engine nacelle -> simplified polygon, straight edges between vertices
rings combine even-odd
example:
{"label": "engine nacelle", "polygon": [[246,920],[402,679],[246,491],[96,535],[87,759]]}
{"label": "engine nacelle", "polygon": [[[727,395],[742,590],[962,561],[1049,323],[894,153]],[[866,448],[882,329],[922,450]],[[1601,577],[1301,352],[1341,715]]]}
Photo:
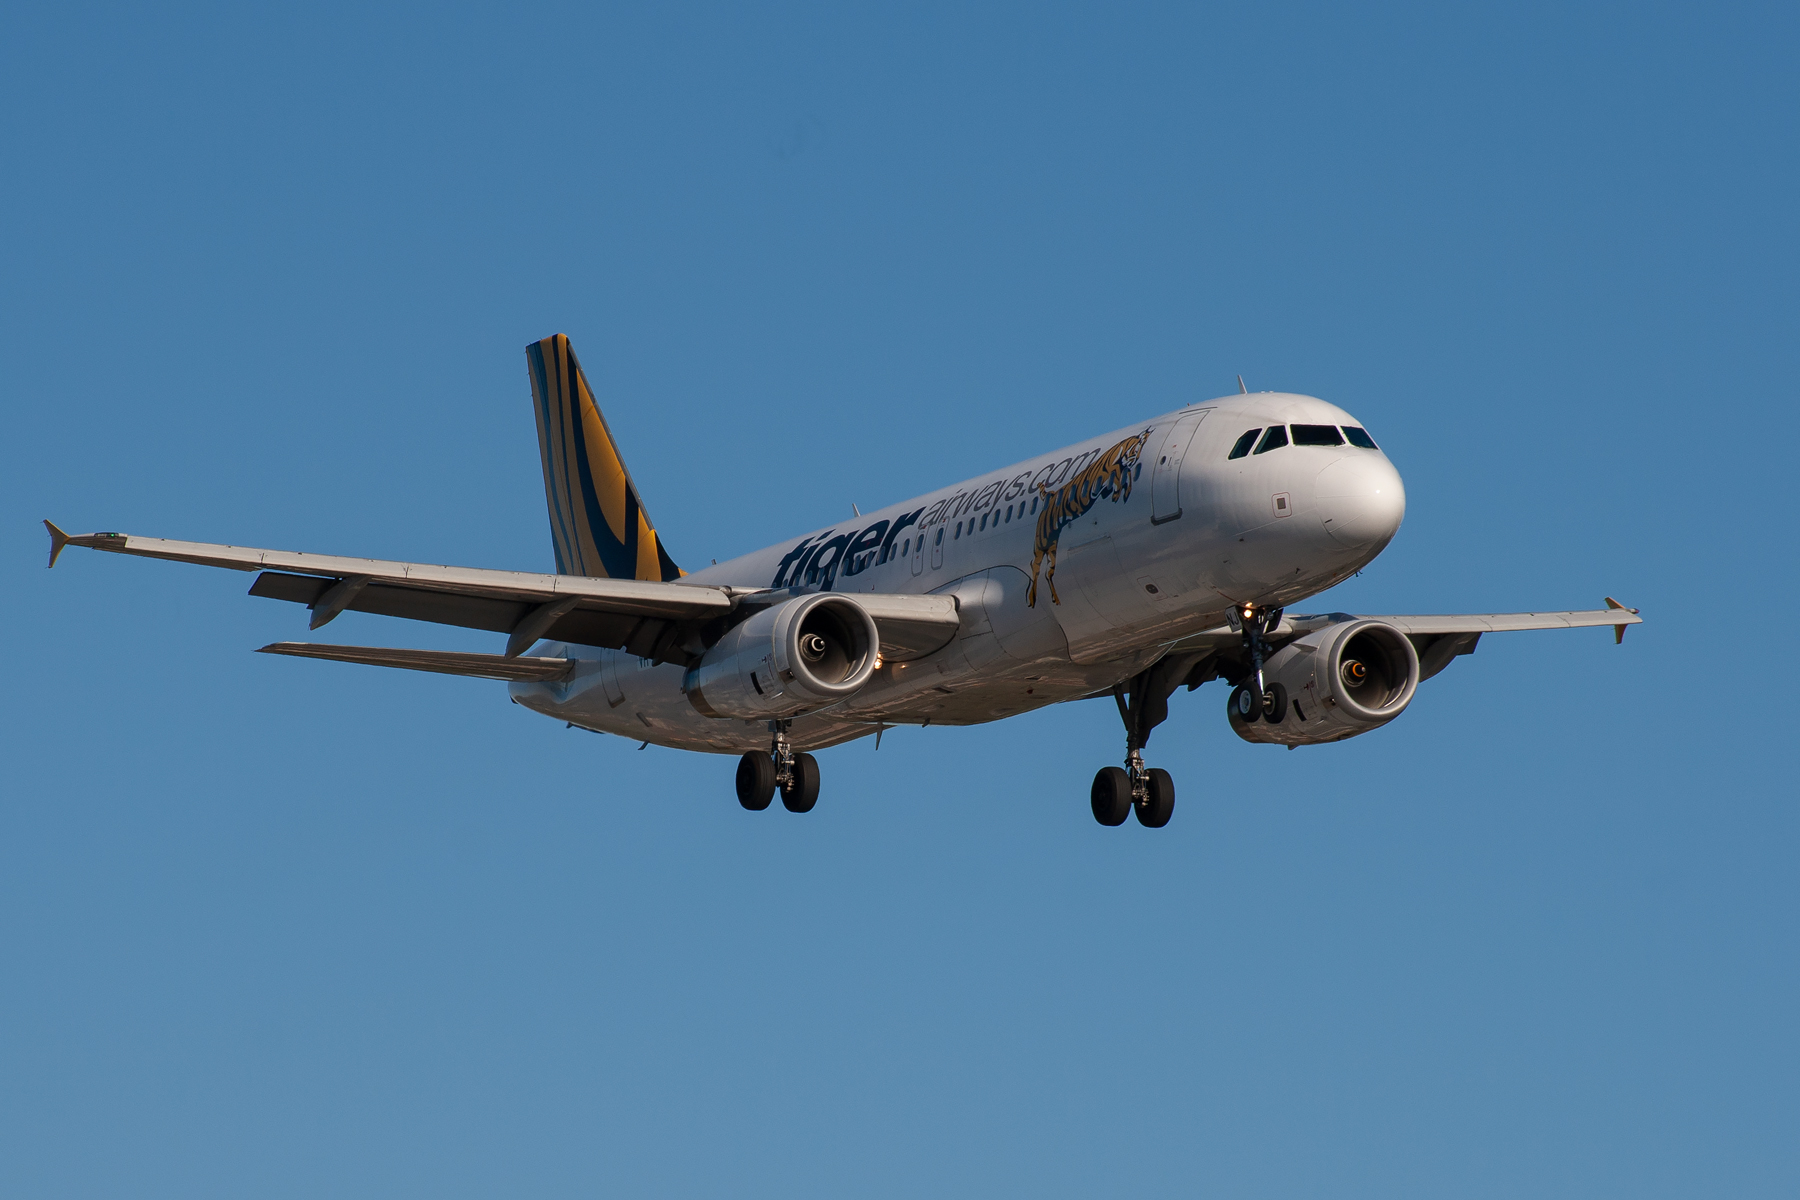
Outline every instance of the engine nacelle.
{"label": "engine nacelle", "polygon": [[1265,684],[1279,683],[1287,690],[1288,710],[1279,723],[1241,721],[1233,712],[1230,725],[1245,741],[1291,745],[1319,744],[1341,740],[1378,728],[1398,716],[1410,703],[1420,678],[1420,664],[1411,639],[1394,626],[1375,620],[1355,620],[1332,625],[1287,644],[1265,662]]}
{"label": "engine nacelle", "polygon": [[871,616],[851,598],[836,593],[820,593],[791,599],[755,613],[727,632],[685,676],[683,688],[695,710],[712,718],[781,719],[841,701],[861,689],[873,675],[879,654],[879,633]]}

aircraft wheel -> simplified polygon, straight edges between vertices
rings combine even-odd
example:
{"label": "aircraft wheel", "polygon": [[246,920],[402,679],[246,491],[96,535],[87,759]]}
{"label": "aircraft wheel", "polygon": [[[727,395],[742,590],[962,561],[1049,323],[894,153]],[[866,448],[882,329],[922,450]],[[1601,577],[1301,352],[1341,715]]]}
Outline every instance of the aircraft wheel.
{"label": "aircraft wheel", "polygon": [[1172,816],[1175,799],[1175,792],[1172,778],[1167,771],[1159,768],[1152,768],[1147,772],[1145,800],[1134,808],[1140,825],[1150,828],[1160,828],[1166,825]]}
{"label": "aircraft wheel", "polygon": [[1253,723],[1263,716],[1263,702],[1250,685],[1240,685],[1231,692],[1228,702],[1228,713],[1235,719],[1243,723]]}
{"label": "aircraft wheel", "polygon": [[1132,810],[1132,796],[1130,778],[1121,767],[1109,766],[1100,769],[1094,779],[1091,790],[1091,806],[1095,819],[1104,826],[1119,826],[1126,820]]}
{"label": "aircraft wheel", "polygon": [[1277,682],[1270,685],[1264,697],[1263,712],[1264,719],[1271,724],[1278,724],[1282,722],[1288,710],[1288,699],[1285,686]]}
{"label": "aircraft wheel", "polygon": [[775,764],[769,754],[761,752],[747,752],[741,757],[736,774],[736,788],[739,801],[743,808],[753,811],[760,811],[768,808],[774,795],[776,784]]}
{"label": "aircraft wheel", "polygon": [[816,759],[808,753],[797,753],[795,757],[792,783],[782,789],[782,802],[790,812],[803,813],[810,811],[816,803],[820,788],[820,773]]}

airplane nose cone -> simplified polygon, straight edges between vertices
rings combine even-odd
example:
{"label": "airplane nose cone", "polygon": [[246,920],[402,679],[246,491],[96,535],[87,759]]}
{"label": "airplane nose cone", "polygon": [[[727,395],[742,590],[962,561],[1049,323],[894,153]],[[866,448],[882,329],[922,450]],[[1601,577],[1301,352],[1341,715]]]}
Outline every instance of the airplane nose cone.
{"label": "airplane nose cone", "polygon": [[1404,517],[1405,495],[1399,474],[1386,458],[1370,452],[1359,452],[1337,459],[1322,469],[1317,479],[1315,493],[1324,527],[1335,541],[1353,550],[1384,546],[1394,536]]}

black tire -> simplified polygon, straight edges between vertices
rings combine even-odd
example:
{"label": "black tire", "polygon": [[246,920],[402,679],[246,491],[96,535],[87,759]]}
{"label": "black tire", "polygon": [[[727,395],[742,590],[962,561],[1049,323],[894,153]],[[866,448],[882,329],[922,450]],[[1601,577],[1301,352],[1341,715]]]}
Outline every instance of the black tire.
{"label": "black tire", "polygon": [[1262,703],[1253,688],[1247,684],[1238,686],[1232,691],[1228,700],[1228,714],[1233,720],[1243,724],[1253,723],[1262,718]]}
{"label": "black tire", "polygon": [[1285,686],[1277,682],[1270,685],[1264,697],[1263,716],[1268,723],[1279,724],[1284,720],[1288,707],[1288,698]]}
{"label": "black tire", "polygon": [[793,763],[793,781],[781,790],[783,804],[790,812],[803,813],[810,811],[816,803],[820,789],[820,772],[816,759],[808,753],[797,753]]}
{"label": "black tire", "polygon": [[766,810],[770,805],[776,788],[776,769],[771,755],[759,752],[748,752],[741,756],[736,775],[736,786],[738,798],[743,808],[752,811]]}
{"label": "black tire", "polygon": [[1150,768],[1147,774],[1145,800],[1134,807],[1139,824],[1149,828],[1160,828],[1166,825],[1172,816],[1175,799],[1175,792],[1172,778],[1167,771],[1159,768]]}
{"label": "black tire", "polygon": [[1096,773],[1091,790],[1091,806],[1096,821],[1104,826],[1115,827],[1124,823],[1132,810],[1132,796],[1129,776],[1121,767],[1108,766]]}

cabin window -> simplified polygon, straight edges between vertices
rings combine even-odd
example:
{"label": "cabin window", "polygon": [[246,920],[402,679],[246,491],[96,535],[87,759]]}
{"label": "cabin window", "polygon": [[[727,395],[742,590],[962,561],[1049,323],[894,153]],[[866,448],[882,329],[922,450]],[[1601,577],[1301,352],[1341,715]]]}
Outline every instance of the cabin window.
{"label": "cabin window", "polygon": [[1342,427],[1345,436],[1351,445],[1373,450],[1379,448],[1364,428],[1352,426]]}
{"label": "cabin window", "polygon": [[988,520],[988,514],[983,514],[981,521],[980,527],[983,531],[987,528]]}
{"label": "cabin window", "polygon": [[1343,439],[1336,426],[1328,425],[1297,424],[1290,426],[1294,445],[1338,446],[1343,444]]}
{"label": "cabin window", "polygon": [[1005,521],[1009,524],[1013,516],[1013,506],[1009,505],[1005,513]]}
{"label": "cabin window", "polygon": [[910,553],[910,537],[904,540],[901,556],[906,558]]}
{"label": "cabin window", "polygon": [[962,522],[959,521],[958,525],[955,528],[953,535],[953,540],[960,539],[962,528]]}
{"label": "cabin window", "polygon": [[1033,497],[1031,504],[1031,513],[1033,514],[1037,513],[1039,501],[1037,497]]}
{"label": "cabin window", "polygon": [[1290,443],[1286,427],[1278,425],[1269,428],[1258,445],[1254,453],[1259,455],[1277,448],[1285,447]]}
{"label": "cabin window", "polygon": [[1259,427],[1245,432],[1237,441],[1228,455],[1228,459],[1237,459],[1248,455],[1257,437],[1263,430]]}
{"label": "cabin window", "polygon": [[936,540],[937,544],[941,545],[943,538],[943,531],[941,526],[937,531]]}

